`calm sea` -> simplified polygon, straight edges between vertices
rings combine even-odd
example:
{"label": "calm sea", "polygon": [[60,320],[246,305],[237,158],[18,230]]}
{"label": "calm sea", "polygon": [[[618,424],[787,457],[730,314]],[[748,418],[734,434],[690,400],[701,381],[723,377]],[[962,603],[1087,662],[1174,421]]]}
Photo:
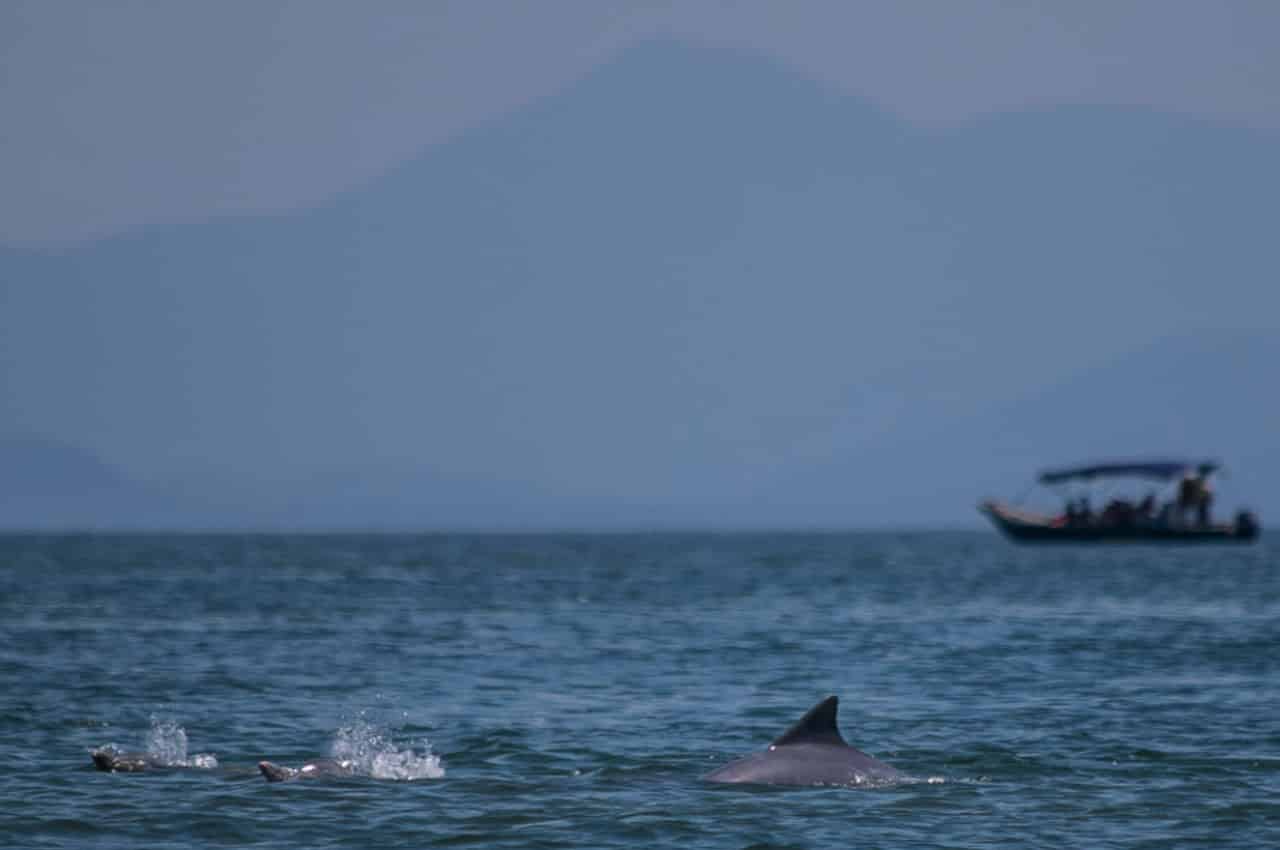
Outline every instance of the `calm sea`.
{"label": "calm sea", "polygon": [[[476,536],[0,536],[0,845],[8,847],[845,847],[1280,847],[1280,542],[1235,548],[1017,548],[991,534]],[[849,742],[904,771],[911,779],[887,787],[784,789],[710,786],[699,777],[736,756],[759,750],[828,693],[841,697],[840,725]],[[356,760],[361,777],[269,785],[254,768],[261,758],[288,764],[331,753]],[[88,750],[109,744],[203,767],[139,774],[97,773]]]}

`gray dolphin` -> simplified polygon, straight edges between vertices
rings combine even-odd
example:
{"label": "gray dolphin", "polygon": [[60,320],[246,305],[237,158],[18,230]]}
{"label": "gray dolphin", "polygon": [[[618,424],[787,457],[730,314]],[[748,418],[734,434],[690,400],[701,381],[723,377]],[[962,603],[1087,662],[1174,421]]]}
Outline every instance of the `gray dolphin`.
{"label": "gray dolphin", "polygon": [[166,768],[171,767],[148,753],[118,750],[113,747],[109,746],[91,750],[90,754],[94,764],[99,770],[110,772],[141,772],[147,770]]}
{"label": "gray dolphin", "polygon": [[114,745],[109,744],[88,752],[95,768],[111,773],[140,773],[144,771],[180,771],[180,769],[208,769],[218,767],[218,759],[211,753],[198,753],[189,758],[177,759],[136,750],[117,750]]}
{"label": "gray dolphin", "polygon": [[211,769],[219,766],[216,757],[209,753],[203,753],[179,760],[172,757],[165,757],[148,752],[121,750],[111,745],[90,750],[90,756],[96,768],[106,772],[139,772],[157,770],[200,769]]}
{"label": "gray dolphin", "polygon": [[903,775],[896,769],[847,744],[840,734],[837,725],[838,697],[829,696],[807,712],[802,718],[764,751],[734,761],[705,776],[705,780],[710,782],[791,785],[849,785],[895,781]]}
{"label": "gray dolphin", "polygon": [[311,778],[351,776],[355,774],[355,763],[350,760],[320,759],[306,762],[299,768],[286,767],[269,761],[261,761],[257,766],[267,780],[273,782]]}

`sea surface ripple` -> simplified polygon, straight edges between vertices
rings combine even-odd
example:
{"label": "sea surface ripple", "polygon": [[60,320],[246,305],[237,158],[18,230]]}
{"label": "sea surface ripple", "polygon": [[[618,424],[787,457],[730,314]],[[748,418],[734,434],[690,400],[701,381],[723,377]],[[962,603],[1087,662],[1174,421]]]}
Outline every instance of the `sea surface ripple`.
{"label": "sea surface ripple", "polygon": [[[3,535],[0,548],[0,845],[18,847],[638,847],[1280,847],[1280,547],[1273,537],[1248,547],[1019,549],[990,534],[976,533],[528,535]],[[712,768],[762,747],[828,693],[841,696],[840,724],[847,740],[905,772],[910,780],[884,787],[795,789],[720,787],[699,781]],[[260,759],[295,765],[320,755],[352,758],[360,775],[331,781],[266,783],[255,768]],[[94,770],[88,751],[105,746],[151,751],[187,769],[108,775]]]}

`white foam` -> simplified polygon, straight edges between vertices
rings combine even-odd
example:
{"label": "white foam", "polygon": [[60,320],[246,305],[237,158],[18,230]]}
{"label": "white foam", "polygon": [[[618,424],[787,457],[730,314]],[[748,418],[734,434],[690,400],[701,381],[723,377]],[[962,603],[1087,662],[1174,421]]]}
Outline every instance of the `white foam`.
{"label": "white foam", "polygon": [[440,757],[431,752],[427,740],[421,742],[421,754],[413,746],[403,749],[398,749],[389,731],[360,718],[351,724],[340,728],[336,733],[330,753],[334,759],[351,761],[356,772],[373,778],[406,781],[441,778],[446,774]]}
{"label": "white foam", "polygon": [[188,757],[188,740],[184,728],[172,720],[163,720],[153,715],[151,719],[151,727],[146,738],[146,753],[162,764],[176,767],[215,768],[218,764],[216,757],[210,753],[201,753]]}

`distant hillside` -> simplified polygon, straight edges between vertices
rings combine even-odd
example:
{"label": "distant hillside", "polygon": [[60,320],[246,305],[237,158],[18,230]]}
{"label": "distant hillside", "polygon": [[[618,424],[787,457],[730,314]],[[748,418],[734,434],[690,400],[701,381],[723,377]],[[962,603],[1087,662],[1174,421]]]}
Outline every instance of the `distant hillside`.
{"label": "distant hillside", "polygon": [[73,447],[38,438],[16,437],[0,440],[0,529],[89,528],[144,522],[146,515],[156,507],[145,494],[91,454]]}
{"label": "distant hillside", "polygon": [[[1280,432],[1280,408],[1262,387],[1269,364],[1280,362],[1280,336],[1217,334],[1163,339],[1098,366],[1093,366],[987,410],[971,414],[947,404],[913,410],[879,438],[850,452],[828,451],[819,462],[776,483],[775,493],[829,493],[844,485],[847,496],[843,514],[853,522],[916,524],[978,524],[972,508],[982,497],[1012,498],[1028,488],[1042,469],[1098,460],[1161,457],[1215,458],[1226,464],[1219,507],[1251,506],[1265,516],[1280,516],[1280,455],[1274,451],[1274,435]],[[806,508],[821,524],[838,523],[841,513],[828,513],[819,505]]]}
{"label": "distant hillside", "polygon": [[[1052,460],[1165,446],[1262,461],[1271,440],[1240,423],[1275,422],[1269,351],[1194,348],[1211,329],[1249,328],[1262,341],[1276,336],[1280,291],[1273,284],[1273,202],[1280,194],[1274,136],[1139,110],[1064,108],[1007,115],[927,133],[770,62],[736,52],[654,43],[632,51],[572,88],[440,147],[324,207],[288,215],[176,225],[50,253],[0,252],[0,413],[31,433],[66,433],[140,480],[168,481],[268,523],[455,525],[833,524],[964,520],[985,486]],[[1165,354],[1128,356],[1159,343]]]}
{"label": "distant hillside", "polygon": [[1059,384],[1025,398],[1001,413],[1002,435],[1028,453],[1038,446],[1046,455],[1044,465],[1115,456],[1209,456],[1226,463],[1222,494],[1225,504],[1249,504],[1280,520],[1280,454],[1275,449],[1275,435],[1280,433],[1280,407],[1267,389],[1272,364],[1280,363],[1280,334],[1209,333],[1197,337],[1165,339],[1101,367],[1091,368]]}

